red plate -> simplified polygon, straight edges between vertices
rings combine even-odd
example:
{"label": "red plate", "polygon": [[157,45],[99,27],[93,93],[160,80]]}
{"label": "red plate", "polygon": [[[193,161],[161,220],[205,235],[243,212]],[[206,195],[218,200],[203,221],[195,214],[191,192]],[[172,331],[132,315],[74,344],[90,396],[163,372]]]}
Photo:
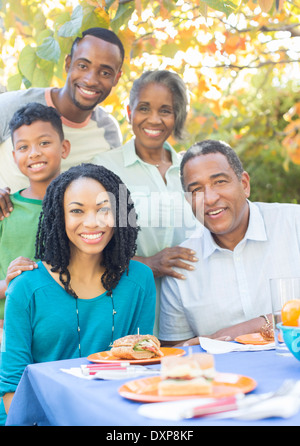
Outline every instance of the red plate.
{"label": "red plate", "polygon": [[158,384],[161,379],[159,376],[144,378],[128,382],[119,388],[119,394],[123,397],[132,400],[142,402],[159,402],[174,401],[183,399],[198,398],[204,397],[205,398],[219,398],[232,396],[238,393],[247,393],[253,390],[257,384],[255,380],[249,377],[230,373],[217,373],[216,377],[213,382],[213,389],[212,394],[187,396],[160,396],[158,393]]}
{"label": "red plate", "polygon": [[[113,356],[110,351],[103,351],[105,352],[100,352],[92,354],[87,357],[88,360],[94,363],[103,363],[128,362],[131,364],[155,364],[160,363],[162,357],[153,357],[153,358],[137,360],[119,359]],[[162,347],[160,349],[164,356],[182,356],[186,353],[185,350],[177,348]]]}

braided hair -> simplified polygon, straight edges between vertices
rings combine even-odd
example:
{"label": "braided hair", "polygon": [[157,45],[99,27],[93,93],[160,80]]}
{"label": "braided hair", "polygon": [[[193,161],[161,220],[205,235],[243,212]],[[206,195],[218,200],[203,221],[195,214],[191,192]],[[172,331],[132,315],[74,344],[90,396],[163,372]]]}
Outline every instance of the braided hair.
{"label": "braided hair", "polygon": [[66,291],[75,297],[77,296],[70,286],[71,277],[68,268],[70,260],[70,246],[65,227],[64,204],[64,195],[67,188],[73,181],[84,177],[93,179],[101,183],[108,193],[114,196],[115,200],[113,211],[115,224],[113,237],[103,251],[102,265],[106,268],[101,278],[102,285],[110,294],[117,285],[123,273],[128,271],[130,259],[136,254],[136,241],[139,229],[137,225],[137,216],[128,189],[118,176],[104,167],[88,163],[84,163],[71,168],[54,179],[48,187],[43,202],[42,210],[39,220],[36,242],[36,258],[44,261],[51,266],[51,272],[59,272],[59,277]]}

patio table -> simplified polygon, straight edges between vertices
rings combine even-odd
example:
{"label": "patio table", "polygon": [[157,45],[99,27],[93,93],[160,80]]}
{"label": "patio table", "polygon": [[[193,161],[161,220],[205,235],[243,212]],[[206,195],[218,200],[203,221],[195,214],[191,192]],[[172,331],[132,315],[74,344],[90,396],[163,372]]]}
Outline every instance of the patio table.
{"label": "patio table", "polygon": [[[290,418],[271,418],[253,421],[248,421],[233,419],[225,419],[219,420],[206,417],[180,421],[158,420],[147,418],[138,414],[138,409],[141,404],[148,404],[126,399],[119,394],[118,389],[127,381],[117,380],[87,380],[67,374],[60,369],[67,369],[90,363],[86,358],[73,359],[29,365],[24,372],[12,402],[7,419],[7,425],[77,426],[132,426],[164,426],[175,426],[193,429],[199,426],[234,425],[259,426],[300,425],[300,412]],[[239,374],[253,378],[257,384],[252,393],[257,394],[276,390],[287,378],[300,380],[300,363],[293,357],[279,357],[273,349],[268,351],[234,352],[215,355],[215,364],[217,371],[222,372]],[[202,351],[201,346],[194,346],[193,353]],[[160,367],[156,364],[153,368]]]}

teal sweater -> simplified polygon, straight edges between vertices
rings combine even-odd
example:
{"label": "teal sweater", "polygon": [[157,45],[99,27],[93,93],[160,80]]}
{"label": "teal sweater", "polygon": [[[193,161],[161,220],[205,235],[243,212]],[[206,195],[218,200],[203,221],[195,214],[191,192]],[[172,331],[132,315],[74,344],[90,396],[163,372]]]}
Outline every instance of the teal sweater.
{"label": "teal sweater", "polygon": [[[28,364],[79,357],[76,305],[75,298],[69,295],[51,276],[40,261],[36,270],[24,272],[10,283],[7,291],[0,377],[0,396],[8,392],[14,392],[25,368]],[[128,275],[124,272],[119,283],[113,293],[114,313],[114,339],[130,334],[136,334],[138,330],[142,334],[152,333],[155,314],[156,291],[152,271],[142,263],[131,260]],[[105,293],[97,297],[90,299],[78,299],[79,318],[81,333],[81,356],[85,357],[90,354],[108,349],[112,336],[112,317],[113,309],[111,297]]]}

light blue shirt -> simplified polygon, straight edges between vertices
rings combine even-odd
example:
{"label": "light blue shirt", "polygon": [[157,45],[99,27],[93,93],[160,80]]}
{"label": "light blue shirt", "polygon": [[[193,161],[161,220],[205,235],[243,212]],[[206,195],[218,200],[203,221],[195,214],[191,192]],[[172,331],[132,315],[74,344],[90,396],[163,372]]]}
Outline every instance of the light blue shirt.
{"label": "light blue shirt", "polygon": [[198,336],[210,335],[221,329],[246,321],[258,316],[272,312],[269,281],[270,278],[300,276],[300,206],[292,204],[264,203],[249,203],[250,209],[250,216],[248,228],[244,238],[233,251],[221,248],[217,245],[209,231],[205,228],[198,229],[190,239],[181,245],[195,249],[199,261],[194,265],[196,269],[186,273],[187,279],[183,281],[168,277],[163,280],[161,292],[160,323],[159,337],[163,340],[183,340]]}
{"label": "light blue shirt", "polygon": [[174,246],[181,243],[191,236],[198,224],[192,213],[191,208],[184,196],[180,179],[180,166],[181,156],[167,143],[163,144],[165,148],[171,152],[172,164],[166,173],[166,183],[156,167],[143,161],[135,152],[134,137],[122,147],[103,153],[94,159],[93,163],[102,165],[116,173],[126,185],[130,192],[138,215],[138,223],[142,230],[138,233],[137,248],[137,255],[146,257],[151,256],[165,248]]}

